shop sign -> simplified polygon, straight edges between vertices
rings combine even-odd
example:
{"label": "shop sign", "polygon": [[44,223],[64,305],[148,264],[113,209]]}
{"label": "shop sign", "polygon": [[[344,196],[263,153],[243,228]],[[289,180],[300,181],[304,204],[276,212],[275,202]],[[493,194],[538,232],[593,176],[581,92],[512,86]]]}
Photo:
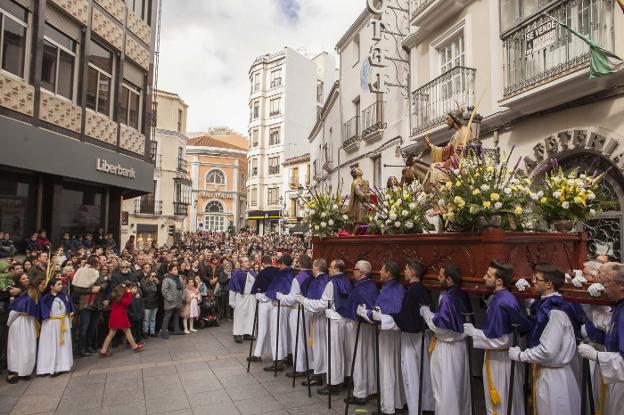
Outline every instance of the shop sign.
{"label": "shop sign", "polygon": [[566,130],[554,134],[537,143],[533,148],[533,155],[524,157],[525,167],[528,173],[532,172],[547,159],[558,156],[556,154],[572,151],[590,151],[604,157],[609,160],[620,169],[624,171],[624,148],[620,148],[620,144],[618,140],[598,134],[589,130]]}
{"label": "shop sign", "polygon": [[211,198],[222,199],[234,199],[234,194],[230,193],[220,192],[211,192],[201,191],[203,192],[198,192],[198,196],[201,197]]}
{"label": "shop sign", "polygon": [[96,170],[104,172],[109,174],[136,179],[136,173],[134,168],[126,168],[119,164],[110,164],[107,160],[98,158],[97,157]]}
{"label": "shop sign", "polygon": [[527,28],[525,37],[526,41],[526,55],[528,56],[534,53],[542,50],[555,43],[556,39],[556,22],[549,20],[539,25],[535,23]]}
{"label": "shop sign", "polygon": [[121,214],[121,225],[128,225],[129,221],[129,212],[127,211],[122,211]]}

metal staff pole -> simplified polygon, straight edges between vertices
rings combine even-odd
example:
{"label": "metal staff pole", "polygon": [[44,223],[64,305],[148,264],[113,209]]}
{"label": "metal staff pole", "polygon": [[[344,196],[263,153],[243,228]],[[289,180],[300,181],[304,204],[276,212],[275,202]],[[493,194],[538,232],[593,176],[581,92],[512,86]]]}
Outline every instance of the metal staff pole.
{"label": "metal staff pole", "polygon": [[[513,401],[515,381],[515,371],[516,361],[512,360],[511,359],[510,379],[508,388],[507,403],[507,410],[506,414],[511,415],[512,413]],[[516,347],[518,343],[518,330],[519,324],[512,324],[513,328],[513,335],[512,346]]]}
{"label": "metal staff pole", "polygon": [[[380,363],[379,340],[379,325],[374,323],[375,331],[375,342],[376,346],[375,351],[376,375],[377,389],[377,413],[381,415],[381,398],[380,375]],[[379,307],[375,307],[376,310],[380,311]]]}
{"label": "metal staff pole", "polygon": [[310,378],[309,357],[307,339],[306,319],[305,316],[305,309],[300,303],[299,307],[301,310],[302,321],[302,325],[304,341],[304,347],[306,363],[306,373],[308,392],[308,396],[310,397],[312,396],[311,391]]}
{"label": "metal staff pole", "polygon": [[349,400],[352,395],[352,389],[354,386],[353,378],[358,346],[361,326],[361,322],[358,316],[356,336],[351,367],[350,372],[350,379],[349,384],[347,390],[347,394],[345,411],[344,415],[348,415],[348,412],[350,404]]}
{"label": "metal staff pole", "polygon": [[274,377],[277,377],[278,367],[279,346],[280,328],[280,320],[281,302],[280,300],[276,300],[278,309],[277,310],[276,332],[276,348],[275,352],[274,371]]}
{"label": "metal staff pole", "polygon": [[[331,318],[327,318],[327,340],[328,360],[327,375],[328,405],[328,409],[332,408],[331,373]],[[328,307],[326,308],[331,311],[331,300],[327,300]]]}
{"label": "metal staff pole", "polygon": [[[471,336],[466,336],[466,341],[468,357],[468,366],[469,382],[471,401],[471,414],[476,415],[475,398],[474,393],[474,389],[472,386],[472,357],[473,345]],[[466,323],[471,323],[471,318],[475,315],[471,313],[461,313],[464,317]]]}
{"label": "metal staff pole", "polygon": [[258,322],[258,312],[259,302],[260,301],[256,300],[256,306],[254,316],[254,321],[252,327],[252,334],[250,344],[249,354],[248,358],[247,373],[249,373],[251,364],[251,360],[250,360],[252,355],[253,347],[255,336],[257,333],[257,329],[256,329]]}
{"label": "metal staff pole", "polygon": [[293,368],[293,378],[292,385],[293,389],[295,387],[296,379],[296,371],[298,355],[299,334],[300,324],[301,310],[301,306],[299,305],[297,313],[297,321],[295,345],[294,357]]}

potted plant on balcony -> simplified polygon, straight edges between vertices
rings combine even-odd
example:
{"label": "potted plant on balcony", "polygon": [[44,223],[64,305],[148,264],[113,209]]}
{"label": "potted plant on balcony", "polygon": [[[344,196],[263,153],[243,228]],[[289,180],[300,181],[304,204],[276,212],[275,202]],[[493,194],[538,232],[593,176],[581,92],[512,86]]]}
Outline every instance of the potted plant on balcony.
{"label": "potted plant on balcony", "polygon": [[572,231],[578,222],[582,222],[595,215],[599,208],[600,201],[598,197],[600,181],[604,178],[604,173],[599,175],[588,175],[577,168],[565,173],[562,168],[555,163],[552,170],[546,173],[543,181],[539,186],[537,207],[536,211],[555,231],[562,232]]}
{"label": "potted plant on balcony", "polygon": [[391,186],[384,190],[377,188],[371,189],[376,203],[367,205],[370,209],[369,220],[369,233],[396,234],[403,234],[422,233],[426,231],[434,230],[434,226],[428,219],[432,206],[433,195],[426,193],[420,182],[415,181],[411,184]]}
{"label": "potted plant on balcony", "polygon": [[304,216],[303,221],[308,225],[313,236],[324,237],[333,235],[342,230],[347,226],[349,219],[346,213],[347,209],[344,199],[341,194],[340,189],[334,192],[330,188],[328,192],[324,193],[314,188],[308,187],[309,196],[304,201]]}
{"label": "potted plant on balcony", "polygon": [[466,149],[459,168],[447,171],[447,181],[440,189],[438,204],[438,212],[442,218],[446,229],[454,231],[468,231],[483,230],[489,228],[501,228],[509,230],[521,230],[532,209],[533,202],[529,179],[521,177],[518,168],[520,160],[511,168],[509,162],[514,148],[503,163],[498,163],[494,156],[484,152],[480,145],[471,145]]}

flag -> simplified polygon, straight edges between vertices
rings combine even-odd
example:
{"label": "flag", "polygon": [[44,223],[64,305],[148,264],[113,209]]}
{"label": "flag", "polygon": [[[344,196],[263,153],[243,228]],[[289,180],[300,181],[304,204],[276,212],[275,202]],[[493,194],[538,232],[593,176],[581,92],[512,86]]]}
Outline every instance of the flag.
{"label": "flag", "polygon": [[[558,20],[549,15],[547,15],[561,26],[588,44],[590,48],[590,74],[589,78],[593,79],[613,73],[614,73],[624,68],[624,61],[614,54],[604,49],[590,38],[579,33],[579,32]],[[624,9],[624,0],[617,0],[620,5]]]}

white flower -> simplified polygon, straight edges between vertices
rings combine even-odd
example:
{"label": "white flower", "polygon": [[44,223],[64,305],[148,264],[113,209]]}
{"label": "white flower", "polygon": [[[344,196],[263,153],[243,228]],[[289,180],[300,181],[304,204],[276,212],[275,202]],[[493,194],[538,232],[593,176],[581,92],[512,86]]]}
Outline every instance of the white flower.
{"label": "white flower", "polygon": [[333,226],[334,225],[334,221],[333,219],[329,219],[328,222],[329,226]]}
{"label": "white flower", "polygon": [[389,204],[388,200],[384,200],[383,204],[386,206],[389,206]]}
{"label": "white flower", "polygon": [[396,228],[400,228],[401,224],[402,223],[398,221],[397,220],[394,224]]}
{"label": "white flower", "polygon": [[397,215],[393,212],[391,214],[390,212],[389,218],[394,221],[395,220],[397,219]]}
{"label": "white flower", "polygon": [[596,213],[595,209],[590,209],[590,211],[589,211],[592,216],[596,214]]}
{"label": "white flower", "polygon": [[392,222],[392,220],[388,219],[385,221],[386,225],[390,225]]}
{"label": "white flower", "polygon": [[345,213],[343,216],[342,214],[342,219],[346,221],[347,219],[348,221],[348,217]]}
{"label": "white flower", "polygon": [[321,222],[320,226],[323,228],[327,227],[327,223],[325,222]]}
{"label": "white flower", "polygon": [[405,224],[405,225],[407,229],[411,229],[415,226],[414,225],[411,221],[407,221]]}
{"label": "white flower", "polygon": [[531,199],[534,200],[538,200],[539,197],[538,194],[534,193],[531,193]]}
{"label": "white flower", "polygon": [[510,195],[512,193],[512,189],[508,187],[507,187],[503,190],[506,195]]}
{"label": "white flower", "polygon": [[489,185],[484,184],[480,186],[481,191],[485,191],[489,190],[490,186],[489,188]]}
{"label": "white flower", "polygon": [[561,178],[557,176],[556,176],[552,178],[552,180],[555,184],[559,184],[561,182]]}
{"label": "white flower", "polygon": [[317,232],[320,228],[319,225],[315,225],[314,227],[316,231],[317,229]]}
{"label": "white flower", "polygon": [[544,192],[541,190],[537,192],[537,196],[540,198],[544,196]]}
{"label": "white flower", "polygon": [[561,205],[563,209],[568,209],[569,207],[569,202],[567,201],[563,201]]}
{"label": "white flower", "polygon": [[328,215],[327,214],[326,212],[322,212],[320,216],[323,218],[324,218]]}
{"label": "white flower", "polygon": [[494,205],[494,207],[497,209],[499,209],[504,205],[500,202],[496,202]]}
{"label": "white flower", "polygon": [[592,191],[588,192],[587,197],[589,200],[594,200],[596,197],[596,195],[592,192],[590,192]]}
{"label": "white flower", "polygon": [[407,217],[409,214],[410,213],[406,210],[403,210],[401,213],[403,217]]}
{"label": "white flower", "polygon": [[560,197],[562,193],[559,191],[555,191],[554,193],[553,191],[553,196],[554,198],[558,198]]}
{"label": "white flower", "polygon": [[[413,203],[411,203],[408,205],[409,209],[415,209],[416,205]],[[420,195],[417,197],[419,198],[422,196]]]}
{"label": "white flower", "polygon": [[336,204],[335,204],[331,207],[335,210],[339,209],[338,208],[338,205]]}
{"label": "white flower", "polygon": [[516,178],[512,178],[510,181],[511,184],[516,184],[520,181]]}

